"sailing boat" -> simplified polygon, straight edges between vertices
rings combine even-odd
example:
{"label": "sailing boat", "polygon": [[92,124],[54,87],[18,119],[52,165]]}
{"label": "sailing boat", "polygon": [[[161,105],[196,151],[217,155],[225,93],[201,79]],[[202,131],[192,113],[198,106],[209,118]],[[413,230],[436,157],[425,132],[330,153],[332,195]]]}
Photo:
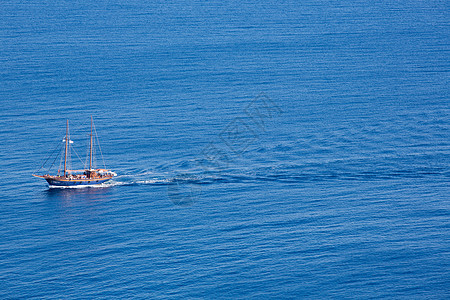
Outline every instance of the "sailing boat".
{"label": "sailing boat", "polygon": [[68,161],[70,161],[70,145],[74,142],[70,140],[69,129],[69,120],[66,121],[66,134],[63,140],[65,148],[64,149],[64,166],[62,174],[59,168],[57,175],[32,175],[35,177],[42,178],[46,180],[50,187],[66,187],[89,186],[97,186],[102,184],[116,176],[117,174],[107,169],[93,169],[93,127],[95,131],[92,115],[91,117],[90,145],[89,148],[89,167],[82,170],[72,170],[68,169]]}

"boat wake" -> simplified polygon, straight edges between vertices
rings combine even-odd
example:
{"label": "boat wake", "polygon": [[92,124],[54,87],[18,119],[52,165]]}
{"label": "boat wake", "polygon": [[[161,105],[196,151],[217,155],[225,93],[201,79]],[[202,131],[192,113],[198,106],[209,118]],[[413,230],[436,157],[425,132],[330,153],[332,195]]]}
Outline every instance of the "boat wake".
{"label": "boat wake", "polygon": [[133,170],[133,173],[120,175],[113,178],[107,182],[93,186],[88,185],[84,186],[49,186],[52,188],[96,188],[122,186],[178,186],[183,185],[200,186],[216,184],[262,183],[266,182],[293,183],[321,182],[326,181],[371,181],[388,180],[404,178],[424,178],[439,177],[450,178],[450,172],[447,168],[432,167],[417,167],[391,166],[385,165],[379,166],[359,164],[329,164],[284,165],[254,168],[249,167],[245,169],[231,169],[209,172],[200,170],[190,171],[180,169],[178,172],[137,170]]}
{"label": "boat wake", "polygon": [[159,185],[199,185],[197,186],[216,184],[262,183],[267,182],[292,183],[298,183],[332,181],[369,181],[392,180],[406,178],[411,178],[422,179],[439,177],[450,178],[450,172],[447,168],[433,167],[376,166],[364,166],[360,164],[355,165],[337,164],[316,164],[312,165],[286,165],[275,167],[267,167],[240,169],[231,169],[212,172],[200,171],[181,171],[178,173],[167,173],[159,174],[156,172],[145,172],[135,175],[121,175],[104,184],[108,186]]}

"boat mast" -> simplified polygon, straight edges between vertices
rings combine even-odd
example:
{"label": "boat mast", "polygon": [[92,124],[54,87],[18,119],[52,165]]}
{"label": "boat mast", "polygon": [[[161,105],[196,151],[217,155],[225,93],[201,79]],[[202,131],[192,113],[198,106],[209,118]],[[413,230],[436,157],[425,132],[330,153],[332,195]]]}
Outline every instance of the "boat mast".
{"label": "boat mast", "polygon": [[66,121],[66,129],[65,146],[65,152],[64,169],[64,178],[66,175],[66,173],[67,169],[66,171],[67,160],[68,144],[68,125],[69,127],[68,122],[68,118]]}
{"label": "boat mast", "polygon": [[90,159],[89,170],[93,169],[92,168],[92,154],[93,146],[92,148],[93,138],[92,130],[93,124],[93,119],[91,114],[91,124],[90,141]]}

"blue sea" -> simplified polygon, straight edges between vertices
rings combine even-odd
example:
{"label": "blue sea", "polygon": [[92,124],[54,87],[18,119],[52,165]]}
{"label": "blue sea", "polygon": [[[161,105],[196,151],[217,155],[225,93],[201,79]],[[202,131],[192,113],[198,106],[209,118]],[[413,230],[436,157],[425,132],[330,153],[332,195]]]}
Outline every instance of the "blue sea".
{"label": "blue sea", "polygon": [[[0,5],[0,299],[89,299],[93,298],[188,299],[450,299],[450,2],[437,0],[373,1],[194,1],[125,1],[4,0]],[[106,167],[119,175],[100,188],[50,189],[44,180],[32,177],[63,138],[67,118],[76,155],[72,155],[73,168],[83,168],[92,114]]]}

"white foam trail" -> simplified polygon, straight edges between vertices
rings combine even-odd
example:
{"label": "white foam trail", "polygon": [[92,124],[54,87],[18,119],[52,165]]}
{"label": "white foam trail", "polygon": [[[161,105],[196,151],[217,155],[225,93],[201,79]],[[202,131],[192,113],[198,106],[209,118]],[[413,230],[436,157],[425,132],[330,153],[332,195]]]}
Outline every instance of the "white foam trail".
{"label": "white foam trail", "polygon": [[143,180],[137,181],[134,183],[139,184],[149,184],[162,183],[166,183],[171,181],[168,179],[152,179],[150,180]]}

